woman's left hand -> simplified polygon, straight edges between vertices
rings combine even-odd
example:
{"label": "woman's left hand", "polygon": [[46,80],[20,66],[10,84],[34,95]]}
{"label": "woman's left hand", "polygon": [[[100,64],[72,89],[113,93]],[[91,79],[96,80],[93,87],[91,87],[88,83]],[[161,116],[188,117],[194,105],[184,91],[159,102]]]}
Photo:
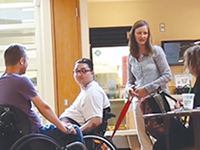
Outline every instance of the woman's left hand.
{"label": "woman's left hand", "polygon": [[144,88],[138,88],[140,89],[136,89],[135,91],[138,95],[138,98],[146,97],[148,94],[147,90]]}

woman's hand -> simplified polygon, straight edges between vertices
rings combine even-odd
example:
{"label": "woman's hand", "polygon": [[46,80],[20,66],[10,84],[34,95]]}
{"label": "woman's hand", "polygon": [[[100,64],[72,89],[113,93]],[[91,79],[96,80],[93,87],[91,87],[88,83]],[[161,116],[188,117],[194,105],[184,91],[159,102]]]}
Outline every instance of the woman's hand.
{"label": "woman's hand", "polygon": [[180,101],[177,101],[174,106],[174,109],[180,109],[182,106],[183,108],[183,106]]}
{"label": "woman's hand", "polygon": [[138,98],[142,98],[147,96],[148,94],[147,90],[144,88],[140,88],[134,91],[137,93],[138,97]]}
{"label": "woman's hand", "polygon": [[137,92],[136,94],[135,87],[135,85],[133,85],[129,88],[128,92],[130,96],[135,97],[135,96],[138,97],[139,96]]}

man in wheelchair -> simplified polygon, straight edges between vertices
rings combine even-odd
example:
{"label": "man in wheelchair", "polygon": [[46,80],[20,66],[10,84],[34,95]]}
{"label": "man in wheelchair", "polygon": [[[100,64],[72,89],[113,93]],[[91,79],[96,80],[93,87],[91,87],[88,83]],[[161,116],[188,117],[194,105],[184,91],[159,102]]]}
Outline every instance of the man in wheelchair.
{"label": "man in wheelchair", "polygon": [[[57,137],[71,133],[72,134],[76,134],[76,130],[70,125],[66,126],[61,122],[48,104],[44,102],[35,89],[31,81],[27,78],[21,75],[25,74],[28,64],[27,60],[28,58],[26,52],[26,48],[19,44],[10,45],[5,51],[4,54],[6,69],[4,73],[0,78],[0,95],[1,115],[0,125],[4,125],[2,122],[6,115],[10,115],[12,118],[12,113],[9,112],[16,112],[12,107],[13,106],[21,111],[26,114],[30,123],[30,131],[26,131],[29,133],[42,133]],[[36,112],[31,109],[31,101],[35,105],[41,114],[49,121],[53,124],[48,128],[43,126]],[[7,143],[3,137],[5,131],[1,131],[1,137],[0,142],[4,144]],[[2,150],[3,150],[1,146],[0,148]],[[8,110],[11,109],[12,111]],[[3,142],[4,139],[4,143]]]}
{"label": "man in wheelchair", "polygon": [[74,101],[72,105],[63,112],[60,117],[60,120],[70,122],[79,125],[82,132],[85,133],[93,132],[97,132],[97,127],[102,124],[105,113],[110,111],[110,103],[108,98],[105,92],[104,91],[94,79],[93,62],[87,58],[83,58],[76,61],[73,72],[75,81],[76,81],[79,86],[81,91]]}

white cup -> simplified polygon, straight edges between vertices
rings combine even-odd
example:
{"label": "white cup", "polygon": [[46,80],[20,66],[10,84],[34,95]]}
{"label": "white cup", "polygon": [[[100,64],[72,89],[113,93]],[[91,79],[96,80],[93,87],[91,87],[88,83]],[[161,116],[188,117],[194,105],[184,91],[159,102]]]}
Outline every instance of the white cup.
{"label": "white cup", "polygon": [[193,109],[194,99],[195,94],[193,93],[183,93],[182,96],[183,101],[183,105],[184,109]]}

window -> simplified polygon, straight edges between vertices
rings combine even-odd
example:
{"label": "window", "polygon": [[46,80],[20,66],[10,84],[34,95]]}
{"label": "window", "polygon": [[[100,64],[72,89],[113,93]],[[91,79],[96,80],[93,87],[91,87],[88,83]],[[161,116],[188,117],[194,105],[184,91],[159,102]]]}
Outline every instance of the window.
{"label": "window", "polygon": [[[27,49],[27,54],[29,58],[29,65],[26,72],[25,76],[31,79],[42,98],[54,108],[54,93],[53,70],[53,60],[52,56],[51,31],[50,8],[50,0],[0,0],[0,74],[2,74],[5,69],[3,55],[3,51],[7,48],[9,44],[14,43],[19,43],[24,45]],[[47,122],[44,119],[43,122]]]}
{"label": "window", "polygon": [[9,44],[14,43],[19,43],[25,45],[27,49],[27,53],[29,58],[29,65],[26,72],[25,76],[31,79],[42,98],[46,101],[54,108],[54,92],[53,69],[53,65],[52,46],[51,42],[52,38],[51,29],[50,0],[0,0],[0,74],[2,74],[5,69],[3,56],[3,52]]}
{"label": "window", "polygon": [[2,74],[5,69],[4,65],[3,52],[9,44],[14,43],[19,43],[25,45],[27,48],[27,54],[29,58],[29,66],[27,70],[26,76],[27,76],[32,80],[36,87],[37,87],[37,73],[38,69],[37,60],[37,51],[38,49],[36,41],[36,20],[37,18],[35,17],[36,11],[35,6],[33,0],[30,0],[10,1],[7,4],[6,0],[0,3],[0,53],[1,57],[0,66],[0,74],[1,72]]}

